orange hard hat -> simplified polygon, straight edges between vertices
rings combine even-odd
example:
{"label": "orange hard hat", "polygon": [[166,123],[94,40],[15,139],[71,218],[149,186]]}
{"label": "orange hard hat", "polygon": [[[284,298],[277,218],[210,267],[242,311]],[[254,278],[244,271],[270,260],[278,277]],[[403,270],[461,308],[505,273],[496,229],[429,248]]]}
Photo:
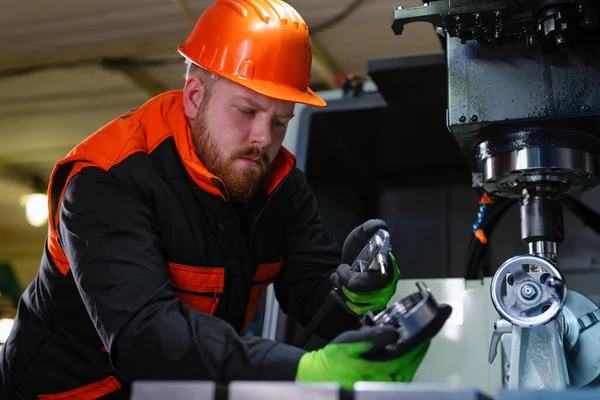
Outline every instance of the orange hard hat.
{"label": "orange hard hat", "polygon": [[228,79],[261,94],[272,98],[321,107],[327,104],[309,88],[310,74],[312,59],[311,44],[307,25],[297,11],[282,0],[216,0],[201,15],[187,39],[185,44],[178,46],[178,51],[188,60],[210,72]]}

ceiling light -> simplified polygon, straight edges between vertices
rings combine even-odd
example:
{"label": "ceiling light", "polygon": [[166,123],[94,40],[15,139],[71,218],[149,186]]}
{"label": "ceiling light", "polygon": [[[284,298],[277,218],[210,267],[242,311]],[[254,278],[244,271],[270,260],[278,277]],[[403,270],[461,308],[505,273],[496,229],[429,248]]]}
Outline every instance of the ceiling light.
{"label": "ceiling light", "polygon": [[47,195],[42,193],[35,193],[24,196],[21,200],[21,204],[25,207],[26,215],[27,222],[32,226],[37,227],[41,227],[47,222],[48,218],[48,210]]}
{"label": "ceiling light", "polygon": [[14,323],[14,319],[6,318],[2,319],[0,319],[0,344],[4,344],[8,338],[9,335],[12,329]]}

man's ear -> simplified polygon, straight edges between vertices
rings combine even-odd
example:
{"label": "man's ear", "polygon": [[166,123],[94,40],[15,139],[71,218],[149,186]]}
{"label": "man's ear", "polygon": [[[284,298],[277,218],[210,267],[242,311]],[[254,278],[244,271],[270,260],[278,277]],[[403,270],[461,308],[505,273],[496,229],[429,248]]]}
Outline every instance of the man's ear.
{"label": "man's ear", "polygon": [[183,95],[184,111],[186,116],[190,121],[196,118],[198,111],[206,92],[206,88],[200,78],[196,76],[192,76],[187,80],[183,89]]}

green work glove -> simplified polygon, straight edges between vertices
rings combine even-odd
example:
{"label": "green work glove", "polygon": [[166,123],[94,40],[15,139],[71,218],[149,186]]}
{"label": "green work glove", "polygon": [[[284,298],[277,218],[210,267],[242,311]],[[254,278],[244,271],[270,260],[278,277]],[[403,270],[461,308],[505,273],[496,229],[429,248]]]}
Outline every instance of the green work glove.
{"label": "green work glove", "polygon": [[351,390],[356,382],[365,381],[388,382],[411,382],[426,353],[430,344],[429,340],[419,345],[405,354],[400,354],[394,345],[398,339],[398,334],[393,326],[387,325],[381,326],[365,326],[358,330],[345,332],[321,349],[305,353],[299,361],[296,378],[297,382],[337,382],[342,388]]}
{"label": "green work glove", "polygon": [[375,312],[386,308],[390,300],[395,293],[397,284],[400,274],[393,255],[389,252],[388,259],[388,270],[386,275],[382,275],[379,271],[353,271],[350,266],[361,251],[378,229],[388,229],[384,221],[373,219],[364,223],[352,231],[345,240],[342,251],[342,263],[331,276],[332,283],[344,296],[345,303],[350,310],[360,316],[370,311]]}

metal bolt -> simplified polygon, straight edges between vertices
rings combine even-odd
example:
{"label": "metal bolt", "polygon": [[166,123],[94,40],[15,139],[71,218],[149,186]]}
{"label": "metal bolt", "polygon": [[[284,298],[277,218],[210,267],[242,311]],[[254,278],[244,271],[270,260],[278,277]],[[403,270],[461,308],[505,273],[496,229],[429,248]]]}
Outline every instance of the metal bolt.
{"label": "metal bolt", "polygon": [[548,279],[548,286],[549,286],[553,289],[560,291],[563,289],[564,285],[563,281],[559,279],[552,277]]}
{"label": "metal bolt", "polygon": [[472,123],[473,122],[477,122],[478,121],[478,117],[477,115],[473,115],[471,118]]}
{"label": "metal bolt", "polygon": [[537,295],[537,290],[533,285],[527,284],[521,288],[521,294],[525,299],[530,300],[534,299]]}
{"label": "metal bolt", "polygon": [[459,120],[460,122],[464,122],[466,121],[466,117],[464,116],[460,116]]}
{"label": "metal bolt", "polygon": [[514,284],[514,278],[512,274],[510,275],[508,275],[507,280],[507,284],[511,286]]}
{"label": "metal bolt", "polygon": [[542,313],[542,314],[549,310],[550,308],[551,307],[547,305],[543,307],[541,311]]}
{"label": "metal bolt", "polygon": [[584,105],[583,107],[582,105],[581,111],[584,112],[589,112],[591,109],[592,108],[588,105]]}

